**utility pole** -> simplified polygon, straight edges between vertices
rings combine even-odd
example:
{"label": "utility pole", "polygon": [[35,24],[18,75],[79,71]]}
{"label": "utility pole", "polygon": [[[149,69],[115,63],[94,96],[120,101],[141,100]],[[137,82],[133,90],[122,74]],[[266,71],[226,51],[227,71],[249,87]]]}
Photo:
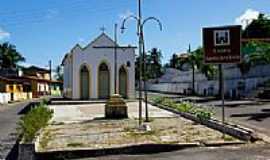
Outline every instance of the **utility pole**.
{"label": "utility pole", "polygon": [[[195,95],[195,63],[193,57],[192,59],[192,63],[191,61],[192,65],[192,95]],[[191,54],[191,46],[189,43],[188,54]],[[191,55],[190,55],[191,57],[193,56]]]}
{"label": "utility pole", "polygon": [[51,96],[51,88],[52,74],[52,62],[53,61],[49,60],[49,70],[50,78],[49,89],[49,93]]}
{"label": "utility pole", "polygon": [[143,124],[142,123],[142,88],[141,84],[142,80],[142,63],[143,59],[142,54],[142,30],[141,21],[142,17],[141,8],[141,0],[138,0],[138,26],[139,42],[139,125]]}
{"label": "utility pole", "polygon": [[115,61],[114,66],[114,78],[115,76],[114,81],[114,94],[117,94],[117,64],[118,66],[117,59],[117,29],[118,25],[116,23],[114,26],[114,39],[115,43],[114,52],[114,63]]}
{"label": "utility pole", "polygon": [[143,64],[143,77],[144,91],[145,107],[145,122],[149,122],[148,106],[148,96],[146,82],[147,84],[146,80],[147,82],[146,74],[147,70],[146,59],[147,57],[145,49],[145,45],[144,36],[142,32],[143,49],[143,57],[144,61]]}

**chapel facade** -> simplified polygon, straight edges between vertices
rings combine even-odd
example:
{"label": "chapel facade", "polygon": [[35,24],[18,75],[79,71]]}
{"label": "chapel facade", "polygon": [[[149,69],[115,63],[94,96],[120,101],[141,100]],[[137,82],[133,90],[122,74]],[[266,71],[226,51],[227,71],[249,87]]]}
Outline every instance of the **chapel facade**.
{"label": "chapel facade", "polygon": [[[135,47],[129,46],[120,46],[113,41],[107,34],[103,33],[91,42],[91,43],[84,47],[81,47],[78,43],[73,47],[70,52],[66,54],[61,64],[64,66],[64,86],[63,95],[65,98],[82,100],[97,99],[108,99],[111,95],[115,93],[115,77],[116,79],[116,92],[122,95],[123,98],[131,99],[135,98]],[[115,73],[115,46],[117,46],[117,56],[116,75]]]}

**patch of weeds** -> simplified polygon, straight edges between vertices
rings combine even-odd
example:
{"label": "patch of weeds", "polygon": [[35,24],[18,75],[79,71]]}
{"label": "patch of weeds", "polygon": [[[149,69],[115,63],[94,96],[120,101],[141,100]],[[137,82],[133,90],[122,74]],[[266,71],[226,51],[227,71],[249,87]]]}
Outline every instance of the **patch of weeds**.
{"label": "patch of weeds", "polygon": [[47,108],[43,103],[32,109],[27,114],[22,117],[21,118],[18,124],[19,126],[17,131],[22,135],[24,142],[31,142],[35,137],[37,133],[40,129],[45,127],[47,126],[49,121],[52,117],[53,113],[53,111]]}
{"label": "patch of weeds", "polygon": [[231,136],[225,135],[224,140],[225,141],[234,141],[235,139],[235,138]]}
{"label": "patch of weeds", "polygon": [[133,132],[135,130],[133,128],[129,127],[124,127],[123,131],[126,132]]}
{"label": "patch of weeds", "polygon": [[164,101],[165,97],[158,96],[154,96],[154,97],[150,99],[156,104],[160,104]]}
{"label": "patch of weeds", "polygon": [[84,145],[81,143],[71,143],[67,144],[67,147],[82,147]]}
{"label": "patch of weeds", "polygon": [[128,134],[133,137],[147,136],[157,135],[156,134],[158,133],[156,131],[152,130],[153,131],[141,132],[136,132],[132,131],[134,132],[129,132]]}
{"label": "patch of weeds", "polygon": [[52,136],[50,132],[51,131],[44,131],[46,132],[42,135],[40,143],[40,147],[43,149],[45,149],[47,146],[49,142],[52,138]]}

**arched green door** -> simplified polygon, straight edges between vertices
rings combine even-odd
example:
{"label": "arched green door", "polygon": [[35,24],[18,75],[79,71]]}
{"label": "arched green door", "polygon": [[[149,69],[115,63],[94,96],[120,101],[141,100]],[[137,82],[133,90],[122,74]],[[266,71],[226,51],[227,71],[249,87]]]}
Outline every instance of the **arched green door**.
{"label": "arched green door", "polygon": [[80,85],[81,83],[80,88],[81,92],[80,93],[80,98],[84,100],[90,99],[89,98],[89,86],[90,88],[89,83],[89,72],[86,66],[83,66],[80,71]]}
{"label": "arched green door", "polygon": [[99,99],[108,99],[110,95],[110,75],[108,66],[104,63],[102,63],[99,67],[98,83],[99,85],[98,87]]}
{"label": "arched green door", "polygon": [[124,67],[121,67],[119,71],[119,93],[123,98],[127,98],[128,97],[127,94],[127,73]]}

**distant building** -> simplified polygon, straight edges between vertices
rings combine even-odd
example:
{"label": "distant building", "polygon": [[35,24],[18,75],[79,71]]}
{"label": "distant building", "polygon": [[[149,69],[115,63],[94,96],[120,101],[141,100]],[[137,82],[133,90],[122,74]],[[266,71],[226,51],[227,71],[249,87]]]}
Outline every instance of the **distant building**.
{"label": "distant building", "polygon": [[15,69],[4,69],[0,71],[0,93],[10,93],[10,97],[11,101],[24,100],[22,99],[37,98],[46,95],[51,95],[49,94],[60,96],[62,93],[62,87],[63,83],[64,82],[51,80],[50,75],[50,70],[34,66],[29,66],[31,67],[20,67],[20,69],[19,70]]}
{"label": "distant building", "polygon": [[[104,33],[103,33],[95,39],[89,44],[83,48],[77,44],[64,58],[62,63],[64,67],[64,91],[63,95],[67,98],[76,99],[104,99],[108,98],[112,94],[114,94],[114,89],[115,85],[114,81],[115,77],[114,67],[115,69],[114,52],[115,42],[108,36]],[[117,90],[123,97],[128,98],[135,98],[135,48],[130,46],[119,46],[117,43],[117,78]]]}
{"label": "distant building", "polygon": [[63,83],[59,81],[55,81],[51,79],[51,72],[50,70],[34,66],[31,66],[27,68],[22,68],[22,75],[17,78],[25,80],[31,83],[31,88],[33,95],[34,98],[41,97],[39,96],[50,95],[52,92],[53,94],[54,95],[61,95],[62,84]]}
{"label": "distant building", "polygon": [[32,98],[31,85],[30,83],[24,80],[19,79],[15,78],[9,78],[0,76],[0,93],[6,93],[10,94],[9,96],[9,100],[7,101],[17,101],[21,100],[30,99]]}

